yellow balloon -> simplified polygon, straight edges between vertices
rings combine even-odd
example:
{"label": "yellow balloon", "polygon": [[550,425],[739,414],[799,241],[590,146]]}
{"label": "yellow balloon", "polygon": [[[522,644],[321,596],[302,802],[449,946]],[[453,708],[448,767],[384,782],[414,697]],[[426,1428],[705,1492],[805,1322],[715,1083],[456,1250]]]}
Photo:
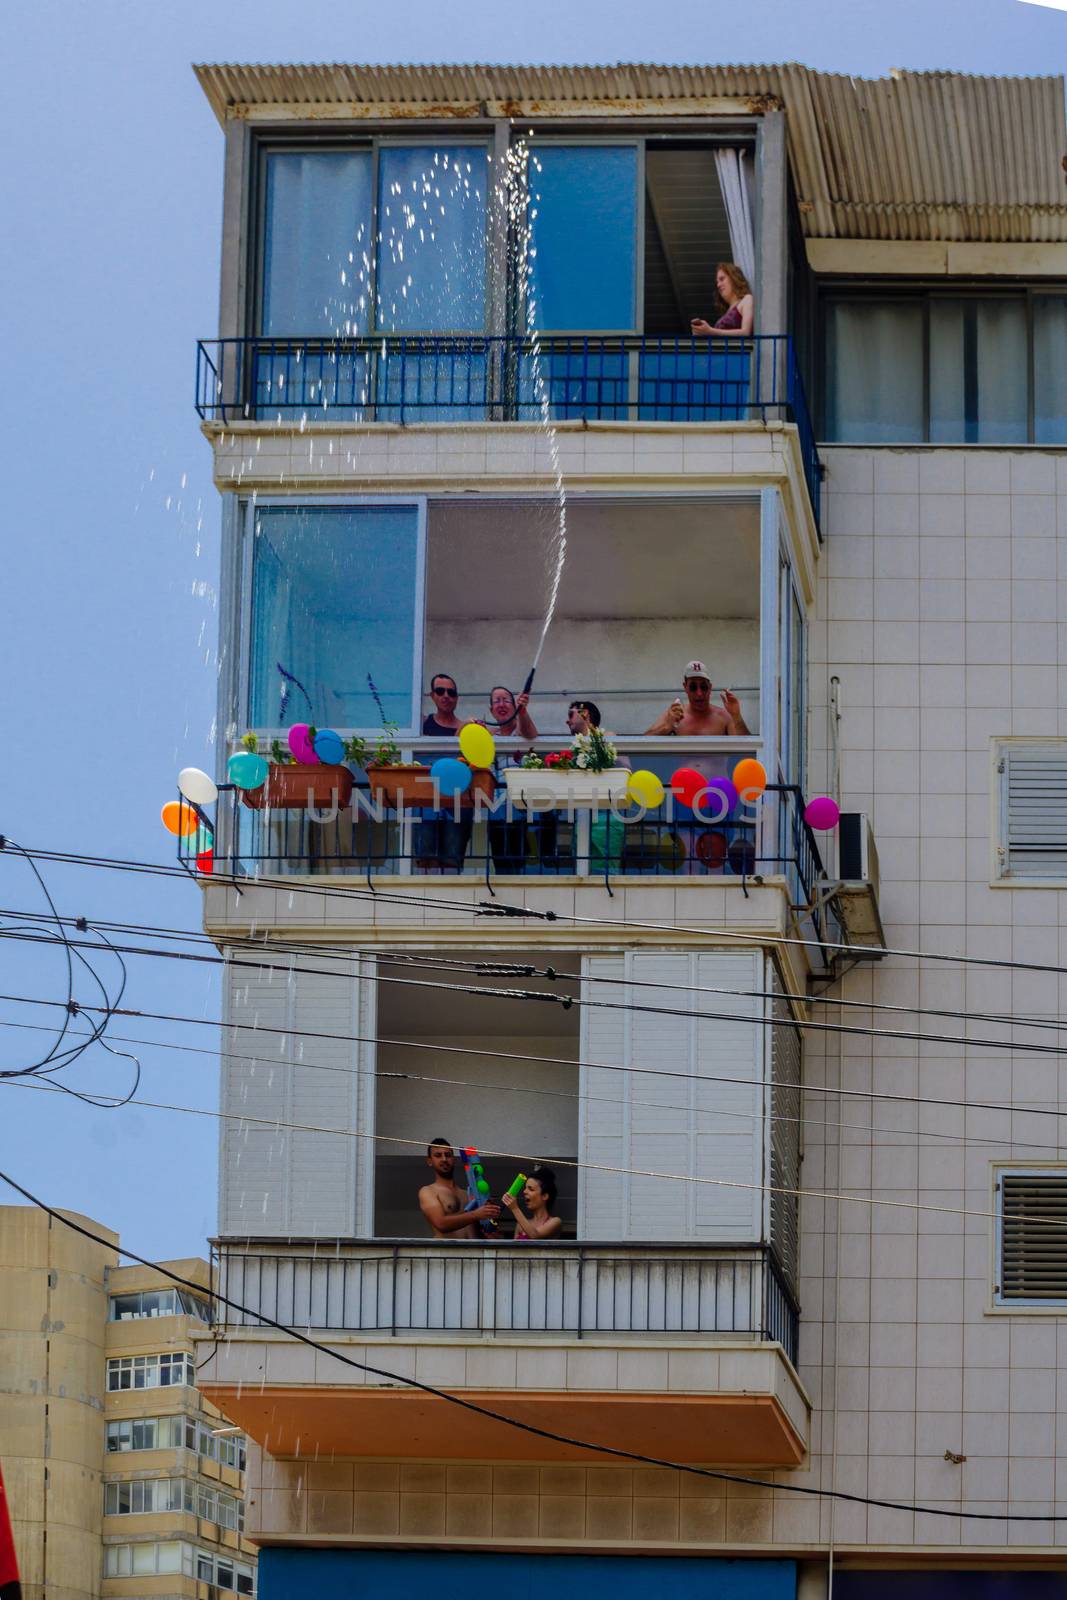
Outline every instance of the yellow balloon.
{"label": "yellow balloon", "polygon": [[662,803],[665,793],[665,786],[656,774],[647,770],[637,770],[630,775],[627,785],[627,797],[648,809],[654,809]]}
{"label": "yellow balloon", "polygon": [[746,758],[737,763],[731,779],[742,801],[751,804],[763,794],[767,783],[767,774],[763,764],[753,758]]}
{"label": "yellow balloon", "polygon": [[195,832],[198,825],[197,815],[191,807],[182,802],[170,801],[161,808],[161,819],[165,828],[175,836],[187,836]]}
{"label": "yellow balloon", "polygon": [[462,728],[459,735],[460,751],[472,768],[484,769],[492,766],[496,752],[495,741],[486,728],[471,722]]}

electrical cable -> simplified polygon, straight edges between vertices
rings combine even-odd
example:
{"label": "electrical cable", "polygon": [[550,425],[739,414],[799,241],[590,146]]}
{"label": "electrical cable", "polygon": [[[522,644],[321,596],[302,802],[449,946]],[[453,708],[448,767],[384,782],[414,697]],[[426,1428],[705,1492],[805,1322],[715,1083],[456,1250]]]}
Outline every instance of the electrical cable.
{"label": "electrical cable", "polygon": [[[809,1127],[893,1135],[919,1131],[869,1124],[856,1124],[771,1111],[748,1112],[719,1107],[701,1109],[659,1101],[647,1101],[519,1084],[488,1083],[387,1069],[335,1066],[301,1057],[298,1061],[276,1060],[270,1065],[395,1081],[591,1102],[597,1104],[683,1111],[688,1114],[731,1118],[748,1122],[794,1124]],[[357,1043],[386,1043],[406,1048],[447,1050],[464,1055],[483,1053],[497,1059],[580,1066],[578,1059],[527,1055],[514,1056],[504,1051],[478,1052],[455,1046],[446,1046],[415,1040],[387,1040],[367,1035],[329,1036]],[[1030,1139],[1001,1139],[988,1135],[962,1135],[922,1129],[922,1137],[970,1147],[999,1147],[1012,1149],[1021,1144],[1028,1150],[1062,1151],[1064,1142],[1047,1143]],[[248,1062],[251,1058],[212,1048],[111,1033],[110,1039],[151,1048],[201,1055],[217,1063],[221,1054],[231,1060]],[[217,1023],[211,1020],[172,1016],[162,1019],[183,1024],[200,1022],[213,1027],[241,1027],[260,1032],[253,1024]],[[0,1027],[32,1031],[52,1031],[41,1024],[21,1023],[0,1017]],[[602,1068],[601,1070],[644,1071],[659,1076],[658,1069]],[[808,1086],[798,1083],[784,1085],[805,1094]],[[689,1081],[725,1081],[709,1077]],[[727,1079],[740,1085],[753,1080]],[[839,1091],[827,1088],[825,1092],[836,1095]],[[29,1001],[35,1005],[51,1002]]]}
{"label": "electrical cable", "polygon": [[[747,945],[797,947],[808,950],[814,947],[855,957],[867,953],[869,947],[798,938],[771,933],[750,934],[730,927],[714,928],[620,918],[592,917],[513,904],[499,900],[468,905],[454,899],[431,895],[420,878],[418,903],[457,913],[463,912],[490,917],[523,918],[551,922],[681,934],[722,943],[726,939]],[[210,878],[195,874],[183,866],[169,867],[134,860],[27,848],[26,853],[39,860],[163,877],[176,881],[197,883],[201,888],[222,887],[241,893],[261,888],[297,895],[360,900],[411,906],[414,898],[409,893],[351,885],[342,889],[283,878],[232,876],[216,870]],[[1067,966],[879,945],[877,955],[1005,970],[1037,972],[1067,977]],[[481,880],[457,878],[460,885],[474,887]],[[553,887],[553,880],[546,875],[544,885]],[[0,851],[8,841],[0,834]]]}
{"label": "electrical cable", "polygon": [[[766,1028],[786,1027],[827,1034],[966,1047],[1067,1057],[1067,1045],[1058,1045],[872,1027],[848,1023],[805,1022],[760,1015],[745,1016],[735,1011],[690,1010],[686,1008],[558,995],[542,991],[456,985],[375,973],[361,973],[361,982],[402,986],[448,993],[464,993],[476,997],[558,1004],[567,1010],[572,1006],[586,1009],[620,1011],[712,1021],[747,1022]],[[217,954],[149,948],[132,945],[117,945],[109,947],[128,955],[233,968],[279,972],[279,964]],[[27,943],[53,942],[54,936],[0,929],[0,939],[8,938]],[[344,973],[303,965],[299,970],[307,975],[345,978]],[[72,948],[102,948],[85,941],[71,940]]]}
{"label": "electrical cable", "polygon": [[[1030,1515],[1015,1513],[975,1512],[884,1500],[833,1489],[780,1482],[659,1458],[609,1445],[596,1444],[535,1425],[410,1376],[376,1367],[339,1352],[335,1346],[328,1346],[301,1331],[218,1292],[213,1292],[213,1300],[353,1369],[423,1393],[484,1418],[558,1445],[720,1481],[831,1500],[837,1499],[873,1507],[977,1521],[1058,1523],[1067,1520],[1067,1513]],[[2,1169],[0,1179],[31,1204],[74,1232],[200,1295],[203,1288],[162,1265],[115,1244],[40,1199]]]}
{"label": "electrical cable", "polygon": [[[730,1179],[634,1168],[553,1156],[553,1165],[632,1178],[651,1179],[802,1199],[828,1200],[889,1209],[995,1220],[995,1211],[910,1201],[881,1199],[870,1196]],[[276,1117],[258,1117],[245,1112],[225,1112],[173,1103],[156,1102],[138,1098],[127,1103],[149,1108],[268,1128],[273,1131],[288,1130],[379,1143],[408,1146],[422,1152],[430,1146],[430,1136],[418,1139],[361,1130],[299,1123]],[[479,1156],[522,1163],[537,1162],[542,1157],[531,1151],[506,1151],[480,1147]],[[1067,1219],[1028,1213],[1028,1220],[1056,1229],[1067,1229]],[[13,1086],[58,1091],[58,1085],[32,1078],[17,1080]]]}

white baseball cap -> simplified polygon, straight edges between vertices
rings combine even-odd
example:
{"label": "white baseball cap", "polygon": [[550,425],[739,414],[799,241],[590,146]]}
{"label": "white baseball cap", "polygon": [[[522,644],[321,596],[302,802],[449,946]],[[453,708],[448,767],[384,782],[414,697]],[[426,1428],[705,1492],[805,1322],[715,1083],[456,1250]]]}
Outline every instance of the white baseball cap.
{"label": "white baseball cap", "polygon": [[699,660],[691,660],[685,668],[682,680],[683,684],[690,679],[696,677],[706,678],[711,683],[711,676],[706,664]]}

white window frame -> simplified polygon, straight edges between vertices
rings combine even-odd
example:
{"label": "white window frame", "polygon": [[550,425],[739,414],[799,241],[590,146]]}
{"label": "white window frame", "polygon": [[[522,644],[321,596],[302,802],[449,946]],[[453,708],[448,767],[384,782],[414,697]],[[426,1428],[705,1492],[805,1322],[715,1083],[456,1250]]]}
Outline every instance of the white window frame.
{"label": "white window frame", "polygon": [[1003,1299],[1000,1292],[1003,1242],[1002,1217],[1003,1175],[1008,1174],[1019,1176],[1043,1176],[1067,1173],[1067,1161],[1049,1161],[1041,1163],[1023,1162],[1000,1162],[991,1169],[991,1218],[990,1304],[988,1308],[991,1313],[1001,1315],[1050,1316],[1062,1318],[1067,1310],[1067,1296],[1062,1300],[1039,1300]]}
{"label": "white window frame", "polygon": [[990,887],[1013,890],[1067,888],[1067,868],[1060,877],[1035,877],[1013,876],[1009,869],[1007,829],[1007,773],[1005,755],[1007,751],[1027,749],[1067,752],[1067,738],[1054,736],[999,736],[991,739],[990,750],[991,789],[990,838],[991,844]]}

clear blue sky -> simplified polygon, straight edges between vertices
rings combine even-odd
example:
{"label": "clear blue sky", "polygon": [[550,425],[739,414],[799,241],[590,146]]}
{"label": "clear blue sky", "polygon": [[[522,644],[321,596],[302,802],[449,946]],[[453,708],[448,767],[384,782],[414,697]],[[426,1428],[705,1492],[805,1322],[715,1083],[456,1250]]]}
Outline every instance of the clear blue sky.
{"label": "clear blue sky", "polygon": [[[1063,71],[1067,61],[1067,14],[1009,0],[822,0],[755,0],[740,9],[676,0],[667,11],[650,4],[539,0],[536,6],[408,0],[403,6],[351,7],[314,0],[181,0],[173,7],[132,0],[36,0],[5,30],[5,87],[0,109],[6,172],[0,270],[4,296],[4,617],[0,643],[7,748],[0,770],[0,831],[26,844],[166,863],[173,857],[157,819],[182,764],[211,765],[219,507],[192,405],[195,339],[215,330],[222,136],[190,72],[191,61],[795,61],[872,77],[897,67],[1028,74]],[[216,1121],[134,1107],[107,1113],[29,1088],[0,1086],[0,1164],[48,1198],[119,1228],[131,1248],[167,1257],[199,1252],[215,1224]],[[194,887],[97,871],[50,869],[47,877],[64,913],[192,929],[200,911]],[[209,969],[133,959],[126,1003],[141,1009],[216,1017],[218,985]],[[217,1066],[210,1056],[144,1047],[144,1098],[212,1108],[217,1104]],[[58,956],[0,941],[0,991],[50,998],[66,992]],[[0,855],[0,908],[45,909],[25,865]],[[123,1023],[115,1033],[214,1046],[214,1030]],[[21,1066],[46,1035],[0,1027],[0,1063]],[[76,1081],[101,1087],[124,1082],[124,1070],[93,1059]],[[0,1002],[0,1021],[43,1022],[47,1013]]]}

